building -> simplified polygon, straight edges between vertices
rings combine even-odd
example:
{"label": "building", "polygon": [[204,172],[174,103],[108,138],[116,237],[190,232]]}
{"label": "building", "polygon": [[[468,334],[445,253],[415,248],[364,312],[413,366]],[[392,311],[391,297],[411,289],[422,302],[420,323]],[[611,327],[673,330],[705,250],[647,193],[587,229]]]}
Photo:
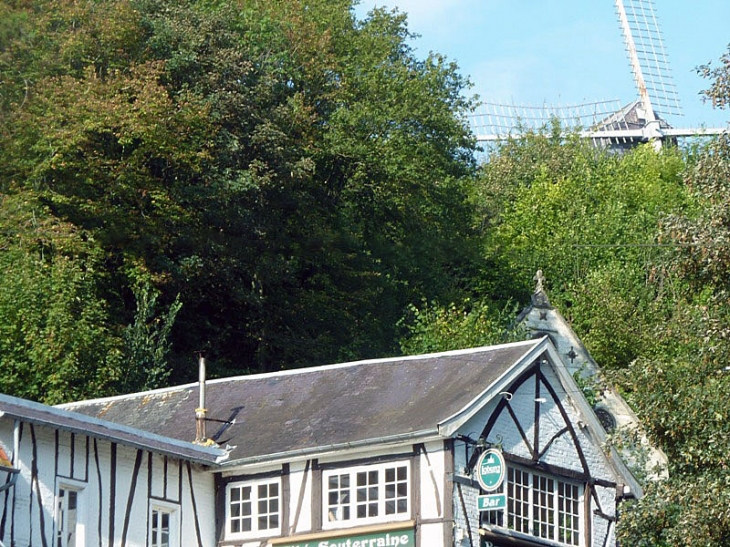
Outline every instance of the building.
{"label": "building", "polygon": [[[0,397],[0,444],[7,457],[0,464],[0,537],[7,546],[37,545],[234,546],[310,547],[614,545],[617,503],[625,497],[641,496],[641,488],[616,453],[604,446],[605,431],[548,336],[524,342],[436,354],[376,360],[218,380],[53,408],[5,396]],[[207,445],[194,444],[200,385],[205,385]],[[501,454],[505,462],[489,466],[478,460],[484,451]],[[499,471],[489,491],[479,485],[482,470]]]}
{"label": "building", "polygon": [[228,454],[220,448],[199,446],[192,443],[149,433],[110,422],[0,394],[0,467],[0,542],[8,547],[35,546],[69,547],[103,545],[212,545],[215,532],[215,509],[211,501],[215,495],[215,482],[212,470]]}

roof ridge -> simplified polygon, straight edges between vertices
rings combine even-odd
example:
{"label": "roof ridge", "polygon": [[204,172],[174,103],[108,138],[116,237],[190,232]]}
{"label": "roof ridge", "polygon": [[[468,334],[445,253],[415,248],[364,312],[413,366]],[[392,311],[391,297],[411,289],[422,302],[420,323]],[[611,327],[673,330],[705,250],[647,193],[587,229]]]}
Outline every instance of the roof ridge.
{"label": "roof ridge", "polygon": [[[476,354],[525,345],[525,346],[538,344],[540,339],[531,339],[527,340],[493,345],[421,354],[368,359],[276,371],[211,379],[205,383],[209,386],[223,383],[285,377],[329,370],[334,370],[367,365],[395,363],[406,361],[433,359],[451,356]],[[110,403],[121,400],[178,392],[195,388],[199,385],[199,382],[188,383],[145,391],[99,398],[77,401],[56,405],[54,407],[67,410],[93,404]]]}

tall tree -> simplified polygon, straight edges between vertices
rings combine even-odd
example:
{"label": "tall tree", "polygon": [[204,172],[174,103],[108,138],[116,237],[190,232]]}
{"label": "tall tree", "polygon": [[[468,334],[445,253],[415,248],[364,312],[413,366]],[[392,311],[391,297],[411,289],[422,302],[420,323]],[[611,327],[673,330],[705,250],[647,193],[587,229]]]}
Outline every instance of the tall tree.
{"label": "tall tree", "polygon": [[108,311],[108,329],[117,335],[138,320],[134,287],[150,281],[164,310],[179,298],[183,305],[170,332],[173,382],[188,379],[194,351],[207,351],[219,374],[279,368],[397,352],[397,321],[409,303],[460,294],[464,276],[475,260],[466,197],[474,167],[473,144],[462,115],[473,104],[462,96],[468,82],[442,57],[415,58],[404,16],[377,10],[365,21],[356,21],[349,1],[210,2],[139,0],[81,2],[31,1],[2,4],[5,15],[0,63],[12,75],[2,93],[0,128],[0,185],[20,199],[32,191],[48,217],[67,224],[93,242],[103,269],[96,279],[96,293]]}
{"label": "tall tree", "polygon": [[673,313],[662,323],[656,325],[654,334],[659,343],[643,355],[620,377],[622,385],[652,438],[668,454],[670,478],[652,488],[644,499],[626,508],[619,531],[625,542],[640,545],[725,545],[730,535],[730,521],[724,508],[730,500],[728,486],[730,482],[729,463],[726,446],[730,413],[730,330],[727,325],[730,318],[728,273],[730,269],[730,200],[730,139],[725,134],[710,144],[694,167],[687,172],[686,180],[700,206],[695,215],[675,215],[666,219],[662,240],[676,249],[673,257],[664,267],[663,279],[672,283],[674,296]]}
{"label": "tall tree", "polygon": [[[624,543],[635,545],[726,545],[730,535],[730,519],[725,509],[730,501],[730,474],[726,443],[730,411],[730,339],[728,298],[730,294],[730,199],[730,138],[725,134],[708,144],[686,173],[685,181],[699,207],[690,213],[672,215],[664,220],[661,241],[675,250],[668,260],[656,268],[663,273],[655,281],[671,287],[673,305],[671,314],[653,330],[658,342],[618,378],[653,441],[663,448],[669,458],[669,479],[652,486],[643,499],[624,508],[619,534]],[[719,68],[701,67],[700,71],[713,80],[706,94],[718,108],[727,108],[730,104],[727,83],[730,77],[730,65],[726,53]]]}

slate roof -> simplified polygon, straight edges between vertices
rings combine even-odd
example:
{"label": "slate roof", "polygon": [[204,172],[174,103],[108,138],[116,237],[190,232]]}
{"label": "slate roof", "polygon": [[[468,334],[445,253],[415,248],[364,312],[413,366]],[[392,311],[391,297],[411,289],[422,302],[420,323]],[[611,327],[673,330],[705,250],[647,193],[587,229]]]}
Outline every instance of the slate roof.
{"label": "slate roof", "polygon": [[0,416],[14,418],[30,423],[47,426],[131,446],[207,465],[214,465],[229,455],[221,448],[200,446],[163,435],[154,434],[119,423],[112,423],[93,417],[2,394],[0,394]]}
{"label": "slate roof", "polygon": [[[229,463],[266,460],[275,455],[316,452],[375,442],[438,433],[438,424],[463,410],[542,341],[531,340],[525,342],[437,354],[366,361],[258,375],[212,380],[206,382],[207,435],[223,446],[232,446]],[[116,423],[185,441],[195,439],[195,409],[198,403],[198,383],[187,385],[118,397],[61,405],[66,409]]]}

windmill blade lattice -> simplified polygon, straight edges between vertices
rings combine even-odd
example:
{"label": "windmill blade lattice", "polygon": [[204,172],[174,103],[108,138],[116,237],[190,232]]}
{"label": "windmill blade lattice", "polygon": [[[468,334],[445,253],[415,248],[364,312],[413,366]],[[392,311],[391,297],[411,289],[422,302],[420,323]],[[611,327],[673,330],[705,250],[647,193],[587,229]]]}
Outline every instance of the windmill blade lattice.
{"label": "windmill blade lattice", "polygon": [[573,105],[521,105],[490,102],[483,103],[479,111],[469,116],[468,121],[478,141],[483,142],[501,141],[511,138],[519,138],[528,132],[551,133],[556,120],[562,133],[574,133],[593,141],[596,145],[609,147],[616,151],[628,149],[641,142],[652,142],[659,148],[663,140],[719,134],[726,132],[728,128],[694,128],[678,129],[669,125],[666,115],[682,115],[678,93],[672,77],[667,54],[657,20],[654,0],[615,0],[615,6],[638,91],[638,98],[626,104],[617,100],[590,102]]}
{"label": "windmill blade lattice", "polygon": [[672,77],[668,57],[657,20],[654,0],[616,0],[616,10],[622,30],[637,87],[645,107],[663,115],[682,115],[678,93]]}
{"label": "windmill blade lattice", "polygon": [[641,137],[642,124],[632,122],[628,107],[622,107],[620,100],[608,100],[572,105],[554,105],[544,104],[539,106],[492,103],[482,103],[478,112],[469,116],[469,123],[478,141],[482,142],[499,141],[522,136],[526,132],[551,132],[553,122],[559,122],[561,133],[574,132],[581,136],[591,138],[603,144],[610,144],[606,139],[625,139]]}

